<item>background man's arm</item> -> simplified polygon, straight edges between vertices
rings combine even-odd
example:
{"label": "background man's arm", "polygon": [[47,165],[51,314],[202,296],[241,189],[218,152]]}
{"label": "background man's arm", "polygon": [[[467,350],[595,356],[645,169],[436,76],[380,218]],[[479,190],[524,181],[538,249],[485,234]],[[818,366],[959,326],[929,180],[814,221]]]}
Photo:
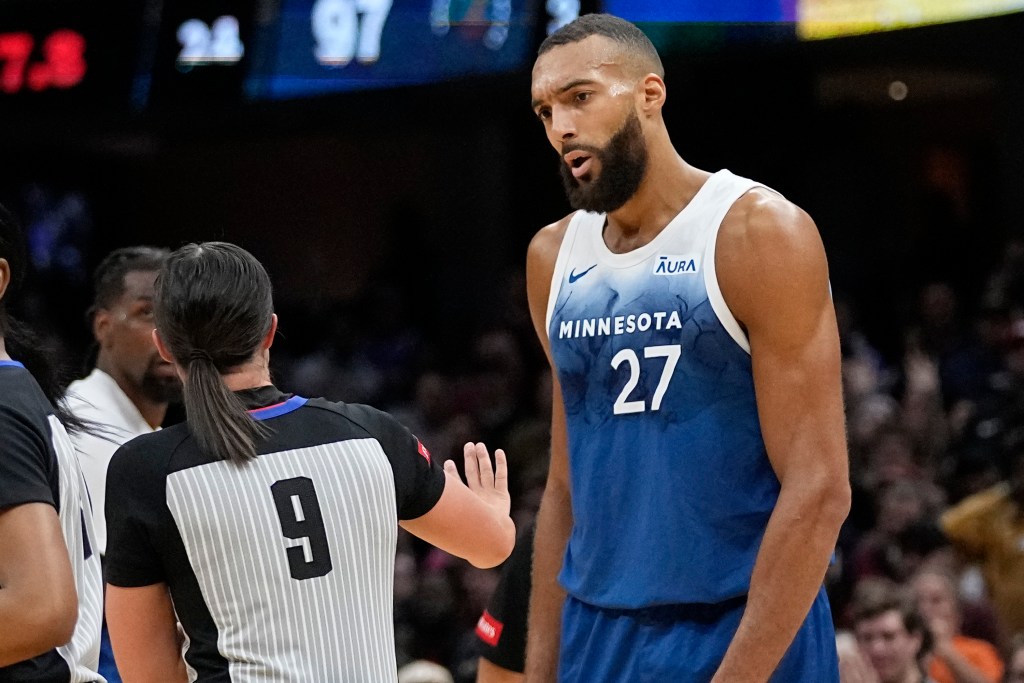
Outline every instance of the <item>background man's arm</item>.
{"label": "background man's arm", "polygon": [[830,294],[824,249],[813,221],[801,210],[772,193],[754,191],[740,200],[723,223],[717,247],[716,263],[724,298],[749,335],[760,424],[768,456],[782,487],[754,566],[746,610],[713,683],[767,681],[790,645],[820,589],[841,525],[849,511],[850,491],[841,384],[838,330]]}

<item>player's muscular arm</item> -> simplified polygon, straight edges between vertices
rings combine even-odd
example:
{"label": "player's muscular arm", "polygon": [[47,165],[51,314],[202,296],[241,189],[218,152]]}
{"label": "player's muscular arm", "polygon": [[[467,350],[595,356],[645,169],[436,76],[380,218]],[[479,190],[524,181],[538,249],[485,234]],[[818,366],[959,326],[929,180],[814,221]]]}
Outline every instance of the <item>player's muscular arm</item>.
{"label": "player's muscular arm", "polygon": [[[556,680],[562,608],[565,595],[557,581],[573,520],[569,487],[567,441],[564,408],[556,371],[552,362],[553,388],[551,442],[551,457],[548,478],[538,515],[532,574],[532,587],[527,634],[526,680],[532,683],[552,682]],[[539,338],[551,363],[551,354],[546,329],[546,317],[552,277],[559,248],[568,223],[567,218],[540,231],[531,242],[527,262],[527,282],[531,316]]]}
{"label": "player's muscular arm", "polygon": [[108,584],[106,592],[106,616],[116,663],[122,679],[125,683],[184,683],[188,678],[180,652],[176,618],[166,584],[159,583],[146,586],[125,588]]}
{"label": "player's muscular arm", "polygon": [[781,484],[781,493],[769,522],[753,571],[748,601],[743,618],[713,683],[760,683],[768,680],[795,636],[819,590],[842,523],[849,511],[850,495],[841,386],[838,331],[829,290],[826,257],[814,223],[803,211],[770,192],[754,191],[737,202],[722,225],[715,258],[721,287],[727,304],[747,330],[751,348],[754,382],[761,428],[770,462]]}
{"label": "player's muscular arm", "polygon": [[71,566],[56,510],[47,503],[30,503],[0,510],[0,627],[0,667],[35,657],[70,641],[77,620],[78,602]]}

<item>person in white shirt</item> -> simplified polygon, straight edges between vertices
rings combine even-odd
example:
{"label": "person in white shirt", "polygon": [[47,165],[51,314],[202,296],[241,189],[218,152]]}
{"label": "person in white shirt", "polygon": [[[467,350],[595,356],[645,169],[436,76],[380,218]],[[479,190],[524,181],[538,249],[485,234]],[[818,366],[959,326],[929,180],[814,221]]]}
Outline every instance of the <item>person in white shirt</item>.
{"label": "person in white shirt", "polygon": [[71,383],[67,391],[67,401],[74,415],[102,426],[105,433],[98,435],[82,434],[75,442],[93,502],[98,551],[105,555],[106,531],[103,514],[107,465],[117,447],[132,438],[159,428],[165,417],[169,402],[180,397],[180,383],[171,365],[160,358],[151,337],[154,326],[152,314],[154,280],[169,252],[164,249],[140,246],[120,248],[110,253],[97,268],[94,275],[95,298],[89,314],[97,347],[95,367],[87,377]]}
{"label": "person in white shirt", "polygon": [[[67,390],[67,405],[73,415],[99,427],[91,433],[81,432],[72,435],[92,501],[95,547],[101,556],[105,555],[107,536],[104,514],[107,467],[116,449],[126,441],[159,428],[165,418],[169,402],[180,397],[180,383],[171,365],[161,359],[152,340],[154,282],[159,269],[169,254],[168,250],[142,246],[116,249],[100,263],[94,275],[94,302],[88,313],[97,347],[95,367],[88,376],[71,383]],[[119,682],[104,628],[103,648],[101,652],[100,671],[110,681]]]}

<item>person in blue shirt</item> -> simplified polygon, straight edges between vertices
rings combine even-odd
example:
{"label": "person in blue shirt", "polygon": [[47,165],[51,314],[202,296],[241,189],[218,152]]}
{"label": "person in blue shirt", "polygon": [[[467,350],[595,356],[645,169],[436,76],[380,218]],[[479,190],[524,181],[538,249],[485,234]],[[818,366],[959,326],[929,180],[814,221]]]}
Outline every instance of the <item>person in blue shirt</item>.
{"label": "person in blue shirt", "polygon": [[561,176],[574,213],[540,230],[528,249],[527,276],[532,318],[554,373],[551,468],[537,523],[526,671],[528,681],[637,681],[822,683],[839,679],[831,612],[822,584],[850,498],[841,386],[839,341],[824,249],[815,224],[805,212],[768,187],[724,170],[712,173],[691,166],[676,152],[662,117],[667,92],[661,59],[639,28],[611,15],[584,15],[543,42],[532,75],[532,107],[559,159]]}

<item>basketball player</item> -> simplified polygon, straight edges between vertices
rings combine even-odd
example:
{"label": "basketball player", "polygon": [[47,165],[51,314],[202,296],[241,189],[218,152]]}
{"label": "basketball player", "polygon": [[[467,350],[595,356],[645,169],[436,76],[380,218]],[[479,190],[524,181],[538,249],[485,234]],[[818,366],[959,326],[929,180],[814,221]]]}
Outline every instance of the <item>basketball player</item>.
{"label": "basketball player", "polygon": [[105,554],[106,528],[103,515],[107,467],[116,447],[136,436],[156,430],[164,420],[170,399],[180,398],[180,382],[171,365],[159,357],[152,339],[153,319],[153,286],[158,270],[169,254],[166,249],[140,246],[117,249],[106,256],[94,272],[94,302],[89,311],[97,349],[95,366],[87,377],[72,382],[67,389],[68,408],[78,416],[103,426],[103,431],[96,435],[85,433],[73,435],[94,506],[94,527],[96,531],[97,549],[101,556]]}
{"label": "basketball player", "polygon": [[[100,426],[94,434],[82,431],[72,435],[93,504],[94,548],[103,558],[106,548],[106,527],[104,513],[107,467],[117,447],[134,437],[158,429],[164,420],[170,400],[180,397],[180,382],[171,365],[159,357],[152,339],[153,284],[158,270],[169,254],[168,250],[142,246],[119,248],[106,256],[94,272],[94,302],[89,311],[97,349],[95,366],[87,377],[71,382],[66,393],[68,409],[78,417]],[[105,626],[102,634],[99,672],[111,683],[120,683]]]}
{"label": "basketball player", "polygon": [[[38,349],[6,313],[3,299],[19,284],[27,269],[24,239],[12,216],[0,205],[0,682],[32,681],[42,683],[104,681],[96,672],[99,648],[102,599],[102,583],[99,556],[92,551],[91,509],[82,473],[61,417],[76,425],[56,403],[59,390],[52,378],[52,369],[39,362]],[[23,359],[42,379],[41,385],[16,357]]]}
{"label": "basketball player", "polygon": [[584,15],[544,41],[532,74],[532,105],[556,154],[574,213],[538,232],[529,247],[527,276],[532,317],[555,374],[551,467],[537,525],[527,667],[530,682],[554,680],[561,622],[560,681],[815,682],[838,680],[835,638],[822,582],[849,502],[838,336],[822,243],[809,216],[772,190],[726,171],[709,173],[687,164],[672,146],[661,112],[667,97],[661,62],[652,44],[635,26],[610,15]]}
{"label": "basketball player", "polygon": [[[268,353],[277,328],[268,276],[258,261],[242,248],[221,242],[185,246],[172,254],[156,281],[154,341],[182,378],[188,422],[131,440],[117,451],[108,470],[108,488],[125,494],[107,499],[107,619],[118,667],[125,681],[395,681],[397,668],[392,618],[394,561],[398,526],[480,567],[496,566],[511,553],[515,532],[509,513],[505,455],[496,450],[494,471],[484,444],[465,445],[467,489],[450,462],[442,468],[415,437],[388,415],[370,408],[290,395],[271,385]],[[176,617],[182,627],[185,643],[179,648]]]}

